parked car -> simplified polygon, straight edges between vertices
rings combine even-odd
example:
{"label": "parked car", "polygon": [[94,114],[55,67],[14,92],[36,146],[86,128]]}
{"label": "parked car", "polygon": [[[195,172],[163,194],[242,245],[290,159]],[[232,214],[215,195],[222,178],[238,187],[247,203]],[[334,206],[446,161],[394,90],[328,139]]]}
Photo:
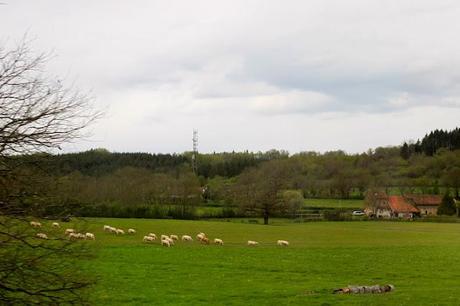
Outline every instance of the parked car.
{"label": "parked car", "polygon": [[360,210],[356,210],[352,212],[352,215],[355,216],[363,216],[366,214],[362,211]]}

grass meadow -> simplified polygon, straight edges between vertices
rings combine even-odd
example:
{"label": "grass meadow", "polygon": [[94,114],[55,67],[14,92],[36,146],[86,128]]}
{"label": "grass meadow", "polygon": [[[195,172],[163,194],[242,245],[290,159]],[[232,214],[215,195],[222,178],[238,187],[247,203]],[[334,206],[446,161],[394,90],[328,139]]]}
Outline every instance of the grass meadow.
{"label": "grass meadow", "polygon": [[330,208],[353,209],[363,209],[364,205],[364,200],[358,199],[322,199],[312,198],[308,198],[304,200],[304,207],[313,208]]}
{"label": "grass meadow", "polygon": [[[98,282],[91,290],[91,303],[95,305],[331,305],[460,305],[460,294],[458,290],[460,278],[460,224],[419,223],[415,222],[327,222],[291,223],[279,220],[268,226],[238,222],[126,219],[88,219],[78,224],[64,224],[68,226],[85,227],[96,234],[96,241],[80,241],[94,249],[96,255],[93,259],[75,264],[96,277]],[[158,242],[151,244],[142,243],[142,235],[152,232],[158,234],[189,234],[194,236],[203,230],[210,238],[218,237],[224,240],[225,245],[221,246],[179,242],[172,248],[161,247]],[[332,289],[349,285],[367,285],[389,283],[395,285],[396,291],[384,294],[332,295]],[[135,235],[116,236],[102,231],[104,224],[126,229],[132,227],[138,231]],[[291,245],[286,248],[275,246],[278,239],[288,239]],[[261,245],[252,248],[244,245],[248,239],[259,241]]]}

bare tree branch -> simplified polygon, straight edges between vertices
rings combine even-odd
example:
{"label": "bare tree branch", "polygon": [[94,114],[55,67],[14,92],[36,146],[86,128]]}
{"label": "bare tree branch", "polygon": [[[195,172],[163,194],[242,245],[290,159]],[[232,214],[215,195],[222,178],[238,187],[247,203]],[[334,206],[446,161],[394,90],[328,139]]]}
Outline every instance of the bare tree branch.
{"label": "bare tree branch", "polygon": [[62,81],[48,79],[43,72],[43,67],[50,57],[44,54],[33,56],[25,40],[16,49],[6,52],[0,48],[0,156],[38,152],[55,148],[59,149],[62,143],[70,142],[84,136],[83,130],[102,115],[92,107],[92,99],[88,96],[71,87],[65,87]]}
{"label": "bare tree branch", "polygon": [[84,302],[82,290],[92,283],[74,267],[75,259],[82,259],[86,252],[84,248],[65,238],[62,234],[47,240],[40,240],[35,237],[36,233],[29,225],[30,216],[41,216],[51,201],[47,193],[54,183],[52,177],[43,173],[31,159],[26,162],[17,156],[45,152],[60,148],[62,144],[85,137],[84,130],[102,115],[93,109],[91,98],[72,87],[66,87],[62,81],[48,78],[43,69],[50,57],[45,54],[33,55],[25,38],[15,49],[8,50],[0,46],[0,259],[0,304],[10,305],[59,304],[80,304]]}

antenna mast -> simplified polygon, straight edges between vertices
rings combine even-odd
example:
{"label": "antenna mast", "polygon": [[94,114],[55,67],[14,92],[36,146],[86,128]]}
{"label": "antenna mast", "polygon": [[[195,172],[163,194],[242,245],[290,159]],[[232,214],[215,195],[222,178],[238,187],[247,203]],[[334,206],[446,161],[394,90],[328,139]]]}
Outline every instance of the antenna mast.
{"label": "antenna mast", "polygon": [[198,147],[198,131],[194,129],[193,132],[193,136],[192,140],[193,144],[192,161],[192,169],[195,174],[197,174],[197,165]]}

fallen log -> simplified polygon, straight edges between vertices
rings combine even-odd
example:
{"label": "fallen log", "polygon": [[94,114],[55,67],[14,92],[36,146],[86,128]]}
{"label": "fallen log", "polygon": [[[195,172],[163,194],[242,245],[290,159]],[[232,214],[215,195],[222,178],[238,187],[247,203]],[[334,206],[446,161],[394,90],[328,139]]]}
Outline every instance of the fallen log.
{"label": "fallen log", "polygon": [[373,293],[371,294],[380,293],[384,293],[388,292],[393,291],[395,287],[393,285],[389,284],[387,285],[382,285],[384,286],[379,285],[367,286],[350,286],[342,288],[334,289],[333,293],[336,294],[362,294]]}

